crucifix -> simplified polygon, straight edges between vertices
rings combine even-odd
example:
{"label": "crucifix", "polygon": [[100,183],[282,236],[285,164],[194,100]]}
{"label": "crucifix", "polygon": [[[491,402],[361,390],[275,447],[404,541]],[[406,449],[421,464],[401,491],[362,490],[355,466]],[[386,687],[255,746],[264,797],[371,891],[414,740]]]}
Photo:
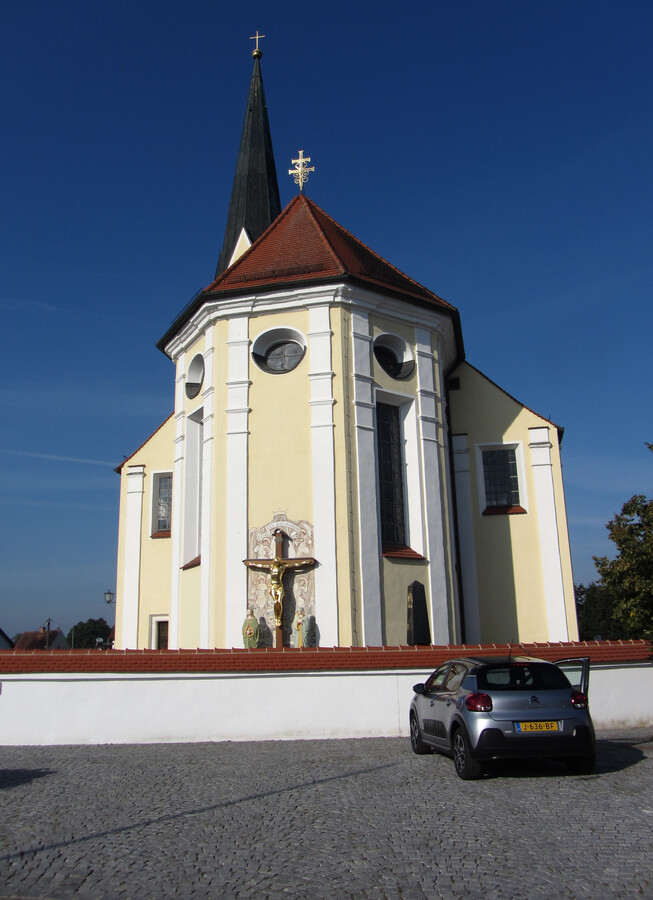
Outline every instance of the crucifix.
{"label": "crucifix", "polygon": [[278,528],[274,534],[275,547],[273,559],[246,559],[242,561],[248,568],[264,570],[270,572],[270,581],[269,594],[273,601],[273,605],[276,631],[275,647],[280,650],[283,646],[283,629],[282,620],[284,591],[283,584],[283,575],[287,569],[297,569],[316,565],[316,560],[312,557],[283,558],[283,541],[284,533]]}

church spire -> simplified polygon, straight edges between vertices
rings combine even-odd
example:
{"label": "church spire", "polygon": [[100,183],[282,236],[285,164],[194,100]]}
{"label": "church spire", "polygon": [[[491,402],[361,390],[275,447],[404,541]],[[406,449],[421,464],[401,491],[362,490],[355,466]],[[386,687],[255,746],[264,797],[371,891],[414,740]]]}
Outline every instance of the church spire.
{"label": "church spire", "polygon": [[252,53],[254,64],[231,197],[223,246],[220,255],[216,272],[216,277],[231,264],[234,252],[238,248],[237,257],[262,234],[281,211],[278,185],[260,65],[261,51],[257,43],[262,36],[256,32],[256,48]]}

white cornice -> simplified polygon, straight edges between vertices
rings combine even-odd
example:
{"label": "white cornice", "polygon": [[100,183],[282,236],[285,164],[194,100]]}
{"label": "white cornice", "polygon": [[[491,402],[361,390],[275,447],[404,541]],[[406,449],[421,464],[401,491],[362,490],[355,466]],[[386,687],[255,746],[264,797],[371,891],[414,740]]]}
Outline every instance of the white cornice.
{"label": "white cornice", "polygon": [[288,311],[298,309],[309,309],[317,305],[332,304],[354,308],[368,313],[372,312],[396,319],[401,322],[437,332],[442,340],[445,367],[453,362],[456,355],[454,328],[450,316],[438,309],[430,309],[409,300],[403,300],[372,290],[343,282],[335,285],[303,286],[290,290],[255,292],[251,294],[208,300],[194,313],[184,327],[166,347],[165,352],[174,360],[200,337],[208,325],[218,320],[274,311]]}

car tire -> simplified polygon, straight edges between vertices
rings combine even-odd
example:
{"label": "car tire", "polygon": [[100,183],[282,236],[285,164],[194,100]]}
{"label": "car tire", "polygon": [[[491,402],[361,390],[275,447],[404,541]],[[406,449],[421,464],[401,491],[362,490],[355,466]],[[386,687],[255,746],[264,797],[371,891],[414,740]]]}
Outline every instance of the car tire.
{"label": "car tire", "polygon": [[411,747],[414,753],[420,755],[432,753],[432,748],[423,741],[417,718],[415,714],[411,712],[410,719],[410,739]]}
{"label": "car tire", "polygon": [[569,772],[573,775],[590,775],[594,773],[595,770],[596,758],[594,753],[589,756],[573,757],[566,759],[566,764]]}
{"label": "car tire", "polygon": [[469,739],[464,728],[458,727],[454,733],[452,739],[452,747],[455,770],[458,776],[464,780],[474,780],[481,777],[483,770],[482,764],[472,757]]}

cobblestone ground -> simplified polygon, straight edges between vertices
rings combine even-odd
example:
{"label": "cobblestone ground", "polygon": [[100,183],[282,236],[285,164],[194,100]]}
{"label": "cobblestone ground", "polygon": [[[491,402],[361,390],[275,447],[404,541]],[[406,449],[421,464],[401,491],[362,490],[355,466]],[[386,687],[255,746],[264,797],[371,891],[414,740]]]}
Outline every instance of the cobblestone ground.
{"label": "cobblestone ground", "polygon": [[446,757],[413,755],[407,739],[151,745],[0,748],[0,898],[110,898],[193,897],[422,898],[653,897],[653,729],[599,735],[597,774],[585,777],[570,777],[562,765],[552,762],[500,764],[481,782],[460,782]]}

